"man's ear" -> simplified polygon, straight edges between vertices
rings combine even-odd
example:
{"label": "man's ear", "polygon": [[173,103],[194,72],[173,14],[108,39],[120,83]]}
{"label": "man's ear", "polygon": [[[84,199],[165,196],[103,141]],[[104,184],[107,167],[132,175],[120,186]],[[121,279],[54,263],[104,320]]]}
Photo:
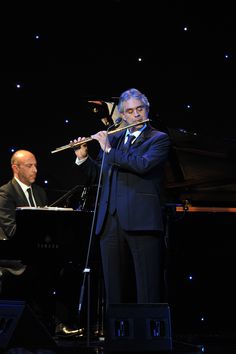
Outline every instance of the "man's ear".
{"label": "man's ear", "polygon": [[18,168],[19,169],[17,165],[15,164],[13,164],[11,165],[13,173],[18,172]]}

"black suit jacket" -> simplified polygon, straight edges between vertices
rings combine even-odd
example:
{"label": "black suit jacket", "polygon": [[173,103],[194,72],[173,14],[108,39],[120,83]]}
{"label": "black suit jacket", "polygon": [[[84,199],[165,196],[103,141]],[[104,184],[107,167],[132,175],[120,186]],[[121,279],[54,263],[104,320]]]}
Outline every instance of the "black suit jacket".
{"label": "black suit jacket", "polygon": [[[0,187],[0,229],[2,229],[2,239],[4,235],[8,238],[10,238],[14,235],[16,227],[15,220],[15,211],[17,207],[29,206],[28,201],[22,189],[16,180],[14,178],[6,184]],[[41,187],[35,184],[32,184],[32,188],[34,196],[37,206],[43,207],[43,206],[47,205],[47,196],[45,190]]]}
{"label": "black suit jacket", "polygon": [[[125,133],[124,132],[108,136],[112,147],[111,151],[107,154],[105,154],[102,177],[102,186],[97,217],[96,232],[98,235],[102,229],[111,198],[114,204],[112,208],[116,208],[119,220],[123,229],[127,231],[163,231],[163,226],[161,204],[161,186],[170,144],[170,139],[166,133],[159,131],[148,125],[146,129],[141,134],[131,146],[128,152],[122,151],[123,142]],[[102,153],[101,151],[98,163],[89,158],[80,166],[86,173],[92,183],[96,181],[99,175]]]}

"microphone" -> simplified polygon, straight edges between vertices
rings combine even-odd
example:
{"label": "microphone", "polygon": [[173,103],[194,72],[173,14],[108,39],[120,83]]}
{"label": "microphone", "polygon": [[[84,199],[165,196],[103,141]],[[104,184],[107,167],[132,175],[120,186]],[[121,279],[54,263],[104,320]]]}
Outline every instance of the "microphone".
{"label": "microphone", "polygon": [[108,131],[113,128],[115,128],[120,125],[123,119],[124,118],[119,117],[115,120],[114,124],[110,125],[108,129]]}
{"label": "microphone", "polygon": [[115,126],[116,126],[120,124],[122,122],[123,118],[119,117],[115,120]]}

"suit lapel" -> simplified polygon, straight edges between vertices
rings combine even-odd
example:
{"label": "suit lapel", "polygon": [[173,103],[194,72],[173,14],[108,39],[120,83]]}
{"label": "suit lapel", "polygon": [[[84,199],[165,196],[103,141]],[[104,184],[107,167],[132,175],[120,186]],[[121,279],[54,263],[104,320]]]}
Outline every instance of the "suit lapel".
{"label": "suit lapel", "polygon": [[13,187],[15,190],[16,196],[18,197],[19,201],[19,202],[22,206],[27,205],[29,205],[28,201],[23,191],[18,182],[14,179],[12,179],[12,183]]}
{"label": "suit lapel", "polygon": [[140,145],[150,137],[151,128],[148,126],[138,137],[131,146],[138,147]]}

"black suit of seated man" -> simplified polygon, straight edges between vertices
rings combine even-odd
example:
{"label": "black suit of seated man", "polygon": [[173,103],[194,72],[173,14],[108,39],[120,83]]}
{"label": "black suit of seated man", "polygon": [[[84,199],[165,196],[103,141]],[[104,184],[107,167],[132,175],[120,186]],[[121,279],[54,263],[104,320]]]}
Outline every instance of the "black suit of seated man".
{"label": "black suit of seated man", "polygon": [[[69,327],[76,324],[76,303],[75,299],[69,303],[64,298],[58,299],[53,295],[56,285],[60,283],[60,270],[57,265],[49,267],[43,261],[39,264],[29,265],[25,266],[20,260],[6,260],[2,259],[0,262],[0,271],[4,276],[3,285],[0,297],[6,299],[19,299],[26,300],[32,307],[32,308],[52,333],[54,333],[55,326],[63,321],[64,325],[60,325],[60,331],[64,334],[72,335],[78,333],[78,330]],[[37,160],[32,152],[25,150],[18,150],[12,155],[11,162],[11,166],[13,173],[13,178],[7,183],[0,187],[0,239],[5,243],[9,239],[13,238],[17,228],[15,215],[17,207],[31,206],[27,189],[31,187],[35,206],[43,207],[47,205],[48,201],[46,191],[40,186],[35,183],[37,172]],[[32,229],[32,237],[34,236]]]}

